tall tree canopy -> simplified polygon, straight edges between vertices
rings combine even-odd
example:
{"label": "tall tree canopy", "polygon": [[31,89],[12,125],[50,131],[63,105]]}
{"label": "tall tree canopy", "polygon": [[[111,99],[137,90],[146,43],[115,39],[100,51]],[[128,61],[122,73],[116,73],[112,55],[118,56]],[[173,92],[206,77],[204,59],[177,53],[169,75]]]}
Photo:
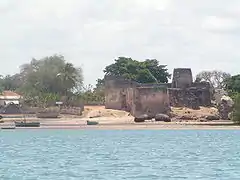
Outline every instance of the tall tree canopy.
{"label": "tall tree canopy", "polygon": [[16,74],[12,76],[8,75],[4,76],[0,76],[0,92],[4,91],[5,90],[9,90],[14,91],[20,87],[21,83],[19,79],[19,75],[17,74]]}
{"label": "tall tree canopy", "polygon": [[21,66],[20,77],[22,84],[21,90],[28,93],[32,94],[41,92],[42,93],[53,93],[62,95],[66,95],[68,92],[72,92],[73,90],[78,89],[82,86],[83,82],[83,77],[81,68],[74,67],[73,64],[66,62],[63,56],[59,55],[53,55],[55,56],[46,57],[39,60],[33,59],[29,64],[25,64]]}
{"label": "tall tree canopy", "polygon": [[133,58],[120,57],[114,61],[116,62],[106,67],[104,70],[105,75],[118,76],[131,80],[141,83],[157,83],[155,82],[162,83],[167,83],[171,75],[168,73],[168,69],[166,69],[166,65],[159,65],[159,62],[155,59],[148,59],[144,61],[139,61],[131,59]]}
{"label": "tall tree canopy", "polygon": [[240,93],[240,74],[238,75],[233,76],[226,81],[226,88],[227,90],[232,92],[236,92]]}
{"label": "tall tree canopy", "polygon": [[212,87],[214,88],[218,88],[220,89],[225,88],[226,82],[227,79],[231,77],[232,76],[228,73],[222,71],[218,71],[217,70],[213,71],[203,71],[198,74],[197,73],[196,80],[197,81],[204,81],[209,82]]}
{"label": "tall tree canopy", "polygon": [[12,76],[9,75],[5,76],[0,76],[0,91],[7,90],[18,91],[24,94],[25,96],[36,97],[36,96],[40,98],[40,96],[44,97],[55,96],[66,96],[77,90],[81,88],[83,84],[83,80],[82,69],[74,66],[73,64],[66,62],[63,56],[59,55],[55,55],[38,60],[32,59],[30,63],[22,65],[20,69],[20,72]]}

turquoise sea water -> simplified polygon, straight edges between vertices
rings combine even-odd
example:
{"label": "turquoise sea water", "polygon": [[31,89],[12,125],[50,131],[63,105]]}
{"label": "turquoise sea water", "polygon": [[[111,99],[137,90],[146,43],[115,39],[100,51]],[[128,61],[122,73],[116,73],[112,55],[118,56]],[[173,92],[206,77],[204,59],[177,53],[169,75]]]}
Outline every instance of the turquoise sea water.
{"label": "turquoise sea water", "polygon": [[194,180],[201,179],[207,180],[214,179],[229,180],[240,179],[240,131],[226,130],[142,130],[107,131],[94,130],[6,130],[0,132],[0,180],[121,180],[128,180],[190,179]]}

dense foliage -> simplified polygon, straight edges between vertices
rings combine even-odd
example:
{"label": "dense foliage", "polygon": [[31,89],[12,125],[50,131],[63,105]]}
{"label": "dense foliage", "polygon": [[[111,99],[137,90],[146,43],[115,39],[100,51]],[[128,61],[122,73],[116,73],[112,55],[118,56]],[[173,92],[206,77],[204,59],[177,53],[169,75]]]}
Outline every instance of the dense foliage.
{"label": "dense foliage", "polygon": [[[146,60],[142,62],[131,59],[132,58],[119,57],[114,63],[107,66],[104,70],[105,75],[109,75],[118,77],[122,77],[128,79],[141,83],[145,83],[168,82],[168,78],[170,78],[170,74],[167,71],[166,66],[161,65],[160,66],[158,61],[156,60]],[[86,91],[83,93],[81,95],[86,103],[88,103],[103,104],[105,100],[104,78],[102,79],[97,79],[96,86],[97,87],[93,88],[88,87]]]}
{"label": "dense foliage", "polygon": [[104,92],[104,80],[98,79],[95,88],[90,85],[83,87],[83,80],[82,69],[73,66],[73,64],[69,63],[65,60],[63,56],[59,55],[54,55],[38,60],[32,59],[30,63],[22,65],[20,68],[20,72],[14,75],[0,76],[0,93],[5,90],[15,91],[23,95],[24,95],[24,103],[33,106],[40,106],[44,107],[48,106],[55,105],[56,101],[63,101],[65,105],[73,105],[77,106],[81,103],[92,104],[103,104],[105,99]]}
{"label": "dense foliage", "polygon": [[82,92],[79,92],[78,97],[80,97],[80,98],[85,104],[92,105],[103,105],[105,101],[105,95],[104,88],[104,84],[103,84],[100,86],[98,86],[98,82],[96,86],[94,89],[92,85],[90,85],[86,86]]}
{"label": "dense foliage", "polygon": [[240,93],[240,74],[238,75],[233,76],[226,81],[226,89],[231,92],[236,92]]}
{"label": "dense foliage", "polygon": [[231,115],[233,117],[231,117],[234,122],[238,124],[240,124],[240,93],[235,93],[233,96],[234,103],[234,107],[233,111]]}
{"label": "dense foliage", "polygon": [[0,92],[2,92],[4,90],[10,90],[14,91],[20,87],[21,83],[19,80],[19,76],[20,75],[16,74],[12,76],[9,75],[5,76],[0,76]]}
{"label": "dense foliage", "polygon": [[[63,101],[67,104],[75,104],[81,102],[88,104],[103,104],[105,99],[104,79],[97,79],[96,86],[94,87],[90,85],[86,87],[83,86],[83,80],[82,69],[66,61],[62,55],[55,55],[47,57],[38,60],[33,58],[30,63],[22,65],[19,73],[12,75],[0,76],[0,93],[4,90],[9,90],[16,91],[24,95],[26,102],[32,105],[38,105],[47,106],[47,104],[52,104],[58,101]],[[139,61],[124,57],[119,57],[115,62],[107,66],[104,70],[105,75],[121,77],[141,83],[167,83],[171,76],[168,72],[166,65],[160,65],[156,59],[148,59],[144,61]],[[196,81],[209,81],[213,88],[225,88],[235,100],[235,110],[233,114],[234,119],[240,119],[239,111],[240,103],[240,75],[232,76],[231,78],[230,74],[220,71],[203,71],[196,76]]]}
{"label": "dense foliage", "polygon": [[105,75],[109,75],[114,76],[121,77],[141,83],[157,83],[155,82],[162,83],[167,83],[169,78],[170,78],[170,75],[167,70],[165,65],[159,65],[159,62],[155,59],[148,59],[144,61],[139,61],[124,57],[118,57],[120,58],[116,59],[114,63],[106,67],[104,71]]}
{"label": "dense foliage", "polygon": [[26,93],[30,93],[31,95],[37,92],[46,93],[52,93],[56,94],[65,95],[81,87],[83,82],[83,77],[81,68],[77,68],[73,66],[74,65],[65,61],[63,56],[59,56],[55,55],[55,56],[48,57],[38,60],[33,59],[30,63],[22,66],[20,74],[22,81],[22,85],[21,90]]}
{"label": "dense foliage", "polygon": [[236,75],[231,77],[226,80],[226,87],[225,87],[229,94],[232,98],[234,101],[234,108],[232,113],[232,117],[231,117],[234,122],[238,124],[240,124],[240,74],[238,75]]}
{"label": "dense foliage", "polygon": [[82,69],[74,66],[70,63],[65,60],[63,56],[59,55],[55,55],[38,60],[34,59],[29,63],[22,65],[20,69],[20,72],[12,76],[5,76],[0,78],[0,90],[10,90],[19,92],[24,95],[26,101],[34,101],[35,103],[44,104],[52,99],[52,101],[61,100],[62,96],[68,97],[72,96],[77,91],[81,90],[83,84],[83,80]]}

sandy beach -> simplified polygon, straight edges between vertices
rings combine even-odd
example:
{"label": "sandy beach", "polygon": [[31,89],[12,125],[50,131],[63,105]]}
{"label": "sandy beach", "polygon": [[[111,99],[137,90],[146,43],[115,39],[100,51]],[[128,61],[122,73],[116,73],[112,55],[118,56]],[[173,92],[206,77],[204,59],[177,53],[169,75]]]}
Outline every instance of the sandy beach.
{"label": "sandy beach", "polygon": [[[154,130],[175,129],[173,130],[182,129],[240,129],[240,126],[234,125],[232,121],[226,121],[218,120],[216,121],[202,122],[195,120],[185,120],[175,119],[171,122],[157,122],[153,120],[142,122],[144,123],[135,123],[133,118],[128,112],[106,109],[102,106],[87,106],[82,116],[80,118],[79,116],[61,115],[61,117],[56,119],[41,119],[34,117],[29,116],[21,118],[5,118],[4,123],[0,123],[0,127],[14,126],[14,121],[23,121],[24,119],[28,122],[40,122],[42,126],[33,129],[90,129],[113,130],[132,130],[145,129]],[[212,108],[203,108],[199,110],[193,110],[181,108],[182,109],[173,109],[173,112],[180,117],[182,115],[186,116],[186,113],[189,117],[197,119],[203,115],[214,114],[216,110]],[[100,124],[96,125],[87,125],[87,121],[96,121]],[[19,129],[27,129],[25,128],[16,128]]]}
{"label": "sandy beach", "polygon": [[[99,118],[94,118],[96,119],[88,118],[61,118],[57,120],[55,119],[28,119],[27,122],[31,122],[37,121],[41,123],[41,127],[33,129],[92,129],[113,130],[130,130],[147,129],[151,130],[172,129],[228,129],[240,129],[240,126],[235,125],[230,121],[223,121],[201,122],[189,122],[185,121],[179,122],[162,122],[148,121],[141,123],[135,123],[132,118]],[[0,125],[2,127],[10,126],[14,126],[13,120],[8,119],[5,123]],[[96,121],[100,124],[96,125],[87,125],[87,120]],[[31,129],[33,128],[17,128],[20,129]]]}

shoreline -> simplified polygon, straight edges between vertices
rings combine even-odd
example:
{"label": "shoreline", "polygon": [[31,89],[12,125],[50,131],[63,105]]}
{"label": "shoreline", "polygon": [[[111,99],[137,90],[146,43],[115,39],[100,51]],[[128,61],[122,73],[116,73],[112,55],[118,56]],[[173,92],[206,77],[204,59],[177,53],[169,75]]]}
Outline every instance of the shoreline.
{"label": "shoreline", "polygon": [[[240,126],[236,125],[231,122],[206,122],[202,123],[196,122],[172,122],[168,123],[162,122],[156,122],[134,123],[104,123],[96,125],[88,125],[82,122],[83,123],[64,123],[60,122],[56,123],[42,123],[40,127],[17,127],[13,130],[39,129],[53,129],[66,130],[70,129],[89,130],[240,130]],[[14,127],[13,123],[5,123],[0,125],[0,127]],[[3,130],[5,129],[0,129]]]}
{"label": "shoreline", "polygon": [[[40,122],[40,127],[28,127],[20,128],[16,127],[16,129],[65,129],[100,130],[167,130],[200,129],[240,129],[240,126],[233,124],[233,122],[228,120],[228,121],[219,120],[215,121],[207,121],[201,118],[204,116],[217,114],[217,110],[212,108],[201,107],[200,110],[194,110],[187,108],[172,108],[172,110],[176,116],[172,118],[172,122],[164,122],[160,121],[148,120],[144,122],[138,123],[134,122],[134,118],[128,112],[117,110],[107,109],[103,106],[86,106],[82,116],[68,115],[63,114],[56,118],[38,118],[34,115],[12,114],[7,115],[2,119],[5,123],[0,123],[0,127],[15,127],[14,121]],[[87,125],[87,121],[95,121],[99,123],[98,125]],[[205,122],[201,122],[202,119]]]}
{"label": "shoreline", "polygon": [[[2,119],[5,123],[0,123],[0,127],[15,127],[14,120],[19,122],[23,121],[32,122],[40,122],[40,127],[16,127],[16,129],[62,129],[60,130],[68,129],[91,130],[186,130],[221,130],[240,130],[240,127],[229,120],[226,121],[222,120],[212,121],[200,122],[200,119],[196,120],[184,119],[186,120],[178,119],[179,118],[172,119],[172,122],[168,122],[149,120],[142,122],[138,123],[134,122],[134,118],[127,113],[122,111],[109,110],[104,109],[104,107],[96,107],[98,108],[96,112],[91,110],[90,113],[87,113],[81,117],[79,116],[63,115],[58,118],[39,118],[32,116],[25,116],[21,118],[16,117],[16,115],[10,115]],[[210,110],[208,109],[203,109],[190,114],[198,117],[202,116],[203,112]],[[95,121],[99,123],[98,125],[87,125],[87,121]],[[188,111],[193,111],[191,110],[185,109],[180,113],[184,115],[189,115]],[[100,109],[102,113],[99,113]],[[98,115],[102,115],[99,118]]]}

